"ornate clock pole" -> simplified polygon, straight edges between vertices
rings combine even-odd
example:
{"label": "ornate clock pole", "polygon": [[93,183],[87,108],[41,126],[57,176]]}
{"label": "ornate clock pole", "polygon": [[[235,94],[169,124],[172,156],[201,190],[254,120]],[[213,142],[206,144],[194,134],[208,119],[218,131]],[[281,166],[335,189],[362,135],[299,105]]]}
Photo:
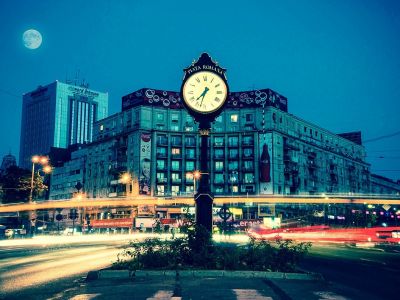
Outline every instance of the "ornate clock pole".
{"label": "ornate clock pole", "polygon": [[203,226],[211,233],[212,227],[212,213],[213,195],[210,186],[209,163],[208,154],[209,150],[208,143],[211,128],[211,124],[222,111],[227,101],[229,90],[225,74],[226,70],[218,66],[207,53],[203,53],[198,60],[194,62],[187,68],[183,70],[185,72],[181,89],[181,96],[182,102],[190,114],[199,125],[199,131],[201,140],[200,153],[200,168],[201,176],[198,191],[194,196],[196,204],[196,223]]}

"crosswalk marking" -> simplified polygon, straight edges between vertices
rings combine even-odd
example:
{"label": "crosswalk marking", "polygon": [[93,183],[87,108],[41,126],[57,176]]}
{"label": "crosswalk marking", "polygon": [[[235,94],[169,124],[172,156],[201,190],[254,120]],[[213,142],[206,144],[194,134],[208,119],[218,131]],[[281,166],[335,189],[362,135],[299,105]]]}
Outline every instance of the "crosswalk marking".
{"label": "crosswalk marking", "polygon": [[146,299],[148,300],[171,300],[172,298],[173,292],[169,290],[158,290],[153,296],[149,298]]}
{"label": "crosswalk marking", "polygon": [[261,295],[257,290],[251,289],[233,289],[234,293],[236,294],[237,300],[251,300],[249,299],[256,300],[272,300],[272,298]]}

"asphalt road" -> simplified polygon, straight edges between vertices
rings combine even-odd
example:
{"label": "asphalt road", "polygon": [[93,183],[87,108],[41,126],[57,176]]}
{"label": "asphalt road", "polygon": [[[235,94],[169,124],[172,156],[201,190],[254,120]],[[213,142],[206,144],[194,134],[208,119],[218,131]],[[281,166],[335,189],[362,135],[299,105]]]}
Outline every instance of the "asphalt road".
{"label": "asphalt road", "polygon": [[37,243],[30,243],[30,241],[25,241],[29,244],[24,245],[22,240],[20,244],[14,245],[0,244],[0,299],[57,299],[57,294],[67,289],[72,288],[80,283],[89,271],[104,268],[111,265],[116,259],[122,245],[126,244],[126,240],[96,241],[87,241],[78,239],[75,243],[70,243],[63,241],[41,241]]}
{"label": "asphalt road", "polygon": [[[73,243],[51,240],[27,244],[22,243],[12,244],[0,243],[0,299],[60,299],[67,291],[84,285],[84,278],[88,271],[101,269],[110,265],[121,251],[121,246],[127,243],[127,238],[120,238],[112,240],[107,237],[97,240],[88,240],[83,236],[80,240],[75,238]],[[352,248],[341,245],[314,245],[310,253],[300,265],[303,270],[321,273],[331,284],[347,290],[346,295],[352,295],[351,299],[384,299],[397,298],[397,290],[400,285],[400,253],[371,249]]]}
{"label": "asphalt road", "polygon": [[349,294],[352,294],[354,299],[361,299],[358,295],[361,293],[369,295],[371,299],[393,299],[398,298],[399,293],[398,288],[400,285],[400,253],[396,251],[392,251],[388,252],[383,249],[369,248],[349,247],[341,245],[313,245],[312,249],[309,254],[300,265],[302,269],[313,272],[321,273],[325,279],[336,285],[340,285],[349,289]]}

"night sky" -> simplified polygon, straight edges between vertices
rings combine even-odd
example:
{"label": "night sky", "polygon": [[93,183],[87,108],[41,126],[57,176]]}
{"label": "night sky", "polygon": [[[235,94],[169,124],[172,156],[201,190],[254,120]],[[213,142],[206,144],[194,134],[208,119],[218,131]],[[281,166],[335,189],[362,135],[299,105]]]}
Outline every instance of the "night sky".
{"label": "night sky", "polygon": [[[394,179],[400,179],[400,132],[398,116],[400,111],[400,1],[334,0],[296,1],[148,1],[35,1],[1,0],[0,5],[0,35],[2,39],[0,62],[0,157],[11,151],[18,159],[21,118],[22,94],[57,80],[73,79],[77,74],[95,90],[110,92],[109,114],[120,111],[122,96],[143,87],[179,91],[184,69],[203,52],[207,52],[226,69],[231,92],[258,88],[270,88],[288,97],[290,113],[336,133],[361,130],[373,172]],[[22,33],[30,27],[40,31],[44,38],[41,47],[35,50],[25,48],[22,41]]]}

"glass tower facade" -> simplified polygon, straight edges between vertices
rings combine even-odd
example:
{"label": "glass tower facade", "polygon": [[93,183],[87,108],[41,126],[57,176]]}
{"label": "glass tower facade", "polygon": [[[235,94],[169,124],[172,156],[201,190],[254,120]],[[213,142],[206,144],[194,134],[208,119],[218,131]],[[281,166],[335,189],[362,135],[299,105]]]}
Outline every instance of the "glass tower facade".
{"label": "glass tower facade", "polygon": [[34,91],[24,94],[23,101],[21,131],[20,153],[19,162],[21,167],[30,168],[31,161],[31,156],[37,154],[47,154],[51,147],[66,148],[70,145],[88,143],[92,142],[93,130],[93,123],[108,116],[108,93],[104,93],[91,90],[85,87],[77,86],[56,81],[44,87],[40,86]]}

